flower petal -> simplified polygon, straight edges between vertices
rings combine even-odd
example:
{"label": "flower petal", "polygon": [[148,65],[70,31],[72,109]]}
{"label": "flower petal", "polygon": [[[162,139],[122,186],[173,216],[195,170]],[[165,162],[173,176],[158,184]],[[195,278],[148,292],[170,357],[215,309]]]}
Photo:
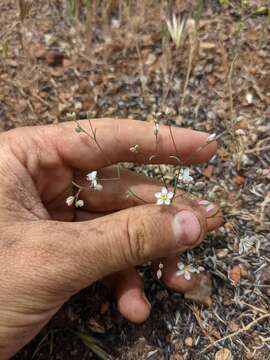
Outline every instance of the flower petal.
{"label": "flower petal", "polygon": [[163,205],[164,201],[163,203],[163,199],[158,199],[156,203],[158,205]]}
{"label": "flower petal", "polygon": [[161,193],[164,195],[168,193],[168,191],[166,187],[162,187],[161,189]]}
{"label": "flower petal", "polygon": [[178,271],[174,274],[179,277],[179,276],[183,276],[184,274],[185,273],[181,270]]}
{"label": "flower petal", "polygon": [[179,270],[183,270],[185,267],[186,266],[182,263],[181,262],[177,263],[177,266]]}
{"label": "flower petal", "polygon": [[161,192],[157,192],[156,194],[155,192],[155,197],[158,198],[160,198],[162,196]]}
{"label": "flower petal", "polygon": [[167,197],[167,198],[172,199],[174,195],[174,193],[172,192],[168,192]]}
{"label": "flower petal", "polygon": [[167,199],[164,200],[164,204],[169,205],[171,204],[171,200],[167,198]]}
{"label": "flower petal", "polygon": [[184,277],[188,282],[191,278],[191,274],[187,271],[185,271],[184,276]]}

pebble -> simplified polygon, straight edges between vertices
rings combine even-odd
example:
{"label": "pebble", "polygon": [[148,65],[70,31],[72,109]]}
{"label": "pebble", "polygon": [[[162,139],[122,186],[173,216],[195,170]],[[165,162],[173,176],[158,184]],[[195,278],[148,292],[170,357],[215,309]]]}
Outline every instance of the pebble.
{"label": "pebble", "polygon": [[216,352],[215,356],[215,360],[233,360],[232,354],[231,354],[230,350],[226,348],[222,348],[222,349]]}
{"label": "pebble", "polygon": [[217,250],[216,256],[220,259],[224,258],[228,255],[229,251],[229,249],[225,248]]}
{"label": "pebble", "polygon": [[187,337],[185,340],[185,345],[189,347],[192,347],[193,345],[193,341],[192,337]]}

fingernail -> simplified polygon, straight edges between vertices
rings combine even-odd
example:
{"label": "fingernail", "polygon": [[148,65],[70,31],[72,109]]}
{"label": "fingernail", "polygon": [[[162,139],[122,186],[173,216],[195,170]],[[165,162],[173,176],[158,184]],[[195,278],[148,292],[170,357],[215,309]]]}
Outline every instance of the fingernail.
{"label": "fingernail", "polygon": [[181,245],[194,246],[197,242],[200,236],[201,232],[201,226],[199,221],[197,217],[194,213],[187,210],[185,210],[178,212],[175,216],[173,222],[173,229],[177,243],[181,246]]}
{"label": "fingernail", "polygon": [[218,211],[219,211],[219,207],[216,205],[206,200],[201,200],[197,201],[197,203],[200,207],[202,211],[203,211],[206,217],[209,218],[215,216]]}

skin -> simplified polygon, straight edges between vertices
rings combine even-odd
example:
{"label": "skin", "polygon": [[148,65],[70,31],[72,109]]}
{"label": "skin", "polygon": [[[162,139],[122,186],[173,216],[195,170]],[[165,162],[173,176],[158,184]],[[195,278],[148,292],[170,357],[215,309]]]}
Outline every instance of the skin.
{"label": "skin", "polygon": [[[120,180],[103,181],[103,192],[91,191],[85,177],[86,173],[97,169],[101,178],[115,177],[115,169],[107,166],[123,161],[143,162],[155,153],[155,140],[152,124],[129,120],[98,119],[92,121],[104,154],[100,152],[96,144],[85,135],[74,132],[75,124],[71,122],[58,125],[15,129],[0,135],[0,347],[0,359],[8,359],[33,338],[69,298],[82,289],[101,279],[115,290],[119,311],[129,320],[139,323],[148,318],[151,307],[143,292],[143,280],[137,273],[134,266],[152,260],[154,272],[161,260],[164,265],[162,280],[167,286],[177,291],[186,291],[197,285],[196,275],[189,281],[176,276],[177,255],[200,244],[207,232],[216,229],[222,222],[221,214],[215,210],[212,214],[207,213],[204,207],[199,205],[186,194],[179,195],[172,206],[156,206],[154,193],[159,191],[162,185],[156,181],[128,171],[122,171]],[[205,143],[208,134],[185,129],[173,129],[178,156],[185,162],[192,152]],[[176,153],[167,127],[160,127],[158,154],[153,161],[161,163],[175,163],[175,159],[168,157]],[[82,210],[65,204],[66,198],[72,194],[72,180],[87,188],[81,192],[80,197],[86,203]],[[189,160],[194,163],[206,162],[216,153],[217,143],[212,143]],[[128,150],[136,144],[145,152],[145,158]],[[149,204],[145,204],[136,198],[125,196],[129,188]],[[88,130],[88,121],[82,121],[80,125]]]}

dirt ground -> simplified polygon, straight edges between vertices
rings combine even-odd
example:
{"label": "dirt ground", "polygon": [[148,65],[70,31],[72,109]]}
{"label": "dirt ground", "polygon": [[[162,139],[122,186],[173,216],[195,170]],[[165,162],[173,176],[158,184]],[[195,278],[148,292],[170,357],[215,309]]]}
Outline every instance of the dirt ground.
{"label": "dirt ground", "polygon": [[[193,175],[201,185],[193,190],[219,203],[225,213],[225,224],[220,230],[209,235],[205,242],[190,255],[207,270],[208,276],[192,300],[166,289],[145,266],[139,270],[145,275],[145,291],[152,304],[151,317],[142,325],[132,325],[118,313],[112,294],[101,284],[96,284],[78,294],[65,305],[42,332],[13,359],[20,360],[99,359],[75,334],[84,332],[98,339],[112,358],[121,360],[144,359],[192,360],[207,359],[223,360],[236,359],[270,359],[270,274],[269,219],[270,191],[270,13],[268,1],[209,1],[176,1],[177,10],[188,18],[180,47],[176,49],[167,32],[164,19],[174,7],[167,1],[144,0],[130,1],[91,1],[91,11],[87,12],[85,5],[71,10],[66,0],[34,1],[25,18],[19,16],[16,1],[2,0],[0,6],[0,131],[21,126],[56,123],[67,120],[66,113],[75,111],[78,117],[105,117],[132,118],[151,122],[158,112],[160,122],[207,131],[219,135],[219,151],[209,164],[192,168]],[[136,170],[153,176],[156,168],[132,166]]]}

